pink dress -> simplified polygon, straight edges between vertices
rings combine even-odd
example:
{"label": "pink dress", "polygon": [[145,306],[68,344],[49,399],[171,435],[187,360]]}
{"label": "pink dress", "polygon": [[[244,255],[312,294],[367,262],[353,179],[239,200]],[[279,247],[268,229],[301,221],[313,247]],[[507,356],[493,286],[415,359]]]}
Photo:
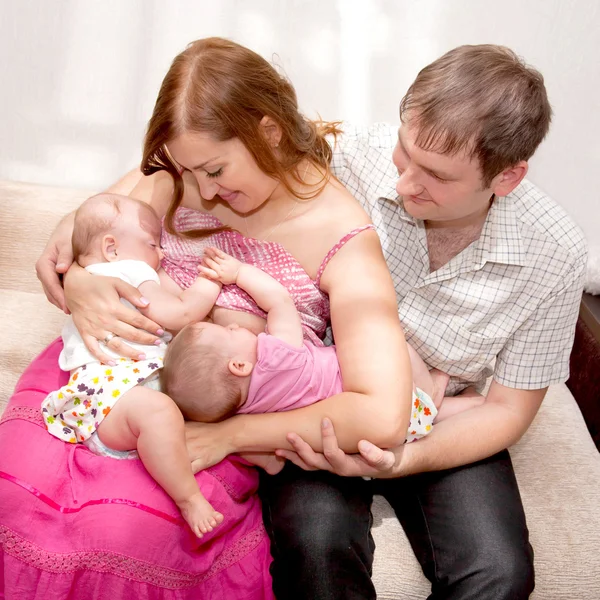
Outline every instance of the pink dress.
{"label": "pink dress", "polygon": [[[196,279],[198,272],[197,268],[202,259],[206,247],[215,246],[241,261],[258,267],[276,279],[289,290],[301,318],[305,339],[321,346],[330,315],[328,296],[320,289],[320,279],[325,268],[333,256],[351,239],[363,231],[373,229],[373,224],[354,229],[347,234],[327,253],[318,270],[316,279],[312,280],[294,257],[280,244],[246,237],[234,230],[215,233],[201,240],[177,237],[163,230],[161,242],[166,254],[162,266],[169,276],[183,288],[189,287]],[[234,285],[223,286],[216,303],[220,307],[251,313],[266,319],[266,314],[245,291]],[[175,214],[174,225],[177,231],[218,228],[224,226],[215,216],[181,207]]]}
{"label": "pink dress", "polygon": [[[68,444],[46,433],[39,408],[46,395],[67,383],[69,374],[58,369],[58,358],[63,342],[56,340],[34,360],[22,376],[0,422],[0,599],[63,600],[90,598],[97,600],[133,599],[140,600],[272,600],[269,541],[263,525],[257,492],[258,478],[256,470],[234,456],[196,476],[204,495],[225,517],[224,523],[199,541],[180,517],[177,507],[148,474],[139,460],[120,461],[94,455],[84,445]],[[297,303],[306,300],[305,321],[308,337],[322,335],[329,315],[327,297],[280,245],[245,239],[235,232],[224,232],[208,238],[209,243],[231,253],[233,239],[237,244],[235,256],[268,263],[273,274],[293,288]],[[184,286],[195,272],[207,240],[183,240],[166,234],[164,243],[167,256],[164,264],[171,276]],[[226,291],[221,301],[242,311],[257,312],[247,298],[234,289]],[[202,228],[220,225],[213,217],[182,208],[177,215],[179,223],[197,220]],[[345,243],[345,237],[332,252]]]}

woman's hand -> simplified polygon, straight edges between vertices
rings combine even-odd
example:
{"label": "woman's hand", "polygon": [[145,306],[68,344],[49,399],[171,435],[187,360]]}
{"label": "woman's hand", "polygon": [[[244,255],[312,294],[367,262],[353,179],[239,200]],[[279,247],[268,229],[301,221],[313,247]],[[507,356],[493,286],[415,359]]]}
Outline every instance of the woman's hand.
{"label": "woman's hand", "polygon": [[115,360],[102,351],[99,342],[113,335],[106,345],[114,352],[125,357],[140,359],[139,350],[132,349],[124,340],[145,344],[160,343],[159,337],[165,332],[160,326],[137,311],[120,303],[120,296],[139,308],[147,307],[149,303],[136,288],[117,278],[92,275],[74,263],[65,277],[65,296],[75,324],[87,348],[101,362],[110,364]]}
{"label": "woman's hand", "polygon": [[37,276],[41,283],[45,294],[50,302],[67,314],[69,313],[62,284],[59,276],[66,273],[73,261],[73,257],[71,239],[73,228],[74,212],[63,218],[52,234],[42,254],[36,263],[36,270]]}
{"label": "woman's hand", "polygon": [[365,440],[361,440],[358,444],[359,454],[346,455],[339,447],[333,426],[330,420],[326,418],[322,420],[322,433],[323,453],[316,453],[299,435],[292,433],[288,434],[287,439],[295,451],[285,450],[277,450],[276,455],[292,462],[304,470],[326,470],[342,476],[354,477],[392,478],[401,476],[400,468],[404,447],[401,446],[393,450],[383,450]]}
{"label": "woman's hand", "polygon": [[230,454],[236,452],[229,431],[229,425],[236,417],[217,423],[202,423],[190,421],[185,423],[186,444],[193,472],[196,473],[220,462]]}

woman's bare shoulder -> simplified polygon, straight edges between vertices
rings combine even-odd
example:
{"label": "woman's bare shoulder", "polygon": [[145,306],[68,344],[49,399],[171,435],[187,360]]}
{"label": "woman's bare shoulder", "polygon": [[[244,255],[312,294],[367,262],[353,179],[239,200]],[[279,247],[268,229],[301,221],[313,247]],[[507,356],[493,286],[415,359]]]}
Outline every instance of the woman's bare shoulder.
{"label": "woman's bare shoulder", "polygon": [[331,180],[316,200],[312,208],[313,218],[321,224],[320,229],[326,229],[334,235],[342,235],[353,229],[372,223],[368,214],[352,194],[341,184],[335,180]]}
{"label": "woman's bare shoulder", "polygon": [[299,211],[296,217],[290,221],[289,226],[278,231],[281,237],[280,241],[296,258],[304,267],[311,277],[315,278],[323,261],[342,239],[355,229],[371,224],[369,216],[354,197],[340,184],[336,182],[330,182],[316,198],[306,202],[304,209]]}

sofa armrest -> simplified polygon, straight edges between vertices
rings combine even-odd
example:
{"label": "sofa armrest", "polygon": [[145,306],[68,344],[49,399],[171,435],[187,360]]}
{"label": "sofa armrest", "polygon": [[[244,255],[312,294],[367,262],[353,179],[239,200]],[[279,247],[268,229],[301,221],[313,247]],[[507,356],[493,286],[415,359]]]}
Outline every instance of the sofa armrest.
{"label": "sofa armrest", "polygon": [[575,339],[570,361],[570,378],[566,383],[576,400],[582,412],[584,419],[597,448],[600,452],[600,296],[593,296],[589,294],[583,294],[579,317],[576,328]]}

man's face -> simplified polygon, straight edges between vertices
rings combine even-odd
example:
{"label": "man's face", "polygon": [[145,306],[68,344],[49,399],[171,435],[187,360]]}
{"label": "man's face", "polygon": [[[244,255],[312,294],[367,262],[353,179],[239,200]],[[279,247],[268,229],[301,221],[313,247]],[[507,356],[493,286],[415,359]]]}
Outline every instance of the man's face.
{"label": "man's face", "polygon": [[406,122],[399,129],[398,142],[393,153],[393,161],[399,173],[399,179],[396,186],[397,193],[403,197],[405,210],[413,217],[422,220],[426,220],[439,225],[444,224],[460,226],[479,222],[487,213],[493,191],[491,187],[483,188],[479,163],[463,154],[453,155],[446,155],[424,150],[415,145],[416,131]]}

